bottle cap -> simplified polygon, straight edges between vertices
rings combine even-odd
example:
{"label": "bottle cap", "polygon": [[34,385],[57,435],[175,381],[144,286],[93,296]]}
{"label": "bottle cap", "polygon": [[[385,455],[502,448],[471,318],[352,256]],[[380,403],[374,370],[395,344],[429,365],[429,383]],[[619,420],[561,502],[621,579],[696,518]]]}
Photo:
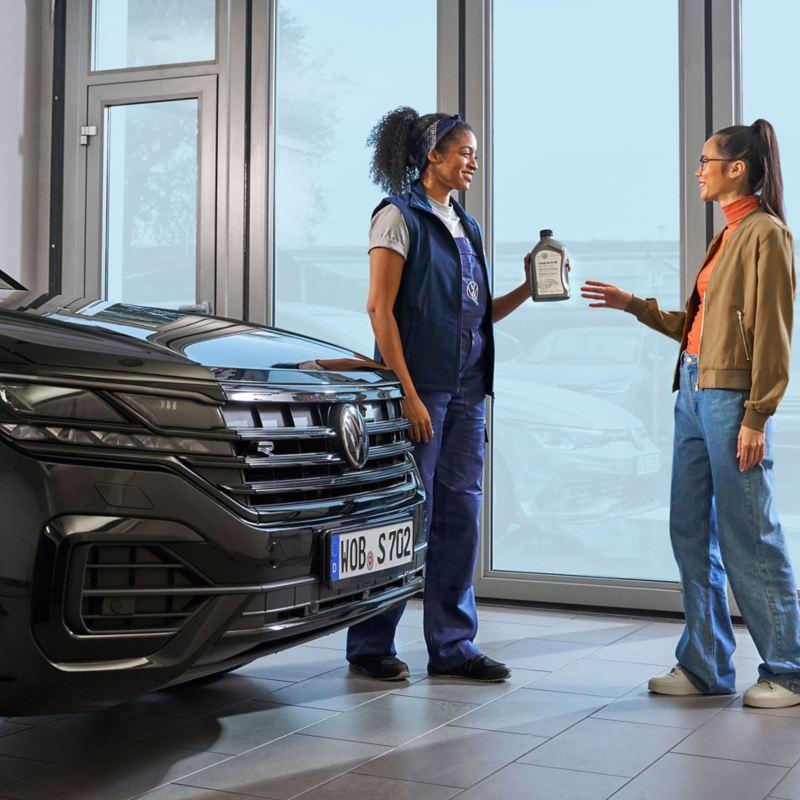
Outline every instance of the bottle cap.
{"label": "bottle cap", "polygon": [[540,231],[540,236],[541,238],[546,237],[552,237],[554,232],[550,229],[543,229],[541,230]]}

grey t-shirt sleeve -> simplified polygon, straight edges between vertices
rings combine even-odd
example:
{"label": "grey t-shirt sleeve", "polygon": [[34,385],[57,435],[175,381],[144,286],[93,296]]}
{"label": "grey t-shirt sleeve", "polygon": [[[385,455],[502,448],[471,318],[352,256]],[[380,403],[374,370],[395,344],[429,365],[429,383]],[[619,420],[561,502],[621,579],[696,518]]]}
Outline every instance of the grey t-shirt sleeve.
{"label": "grey t-shirt sleeve", "polygon": [[409,235],[406,223],[400,210],[394,205],[390,203],[373,216],[370,227],[368,250],[378,247],[390,249],[407,258],[409,250]]}

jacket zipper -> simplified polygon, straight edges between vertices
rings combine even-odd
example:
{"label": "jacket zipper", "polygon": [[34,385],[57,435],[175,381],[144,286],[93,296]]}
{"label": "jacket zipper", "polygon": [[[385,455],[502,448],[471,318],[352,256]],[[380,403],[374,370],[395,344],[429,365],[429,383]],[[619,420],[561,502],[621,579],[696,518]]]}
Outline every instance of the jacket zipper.
{"label": "jacket zipper", "polygon": [[[448,234],[455,250],[458,263],[458,291],[459,303],[457,319],[456,378],[456,392],[460,391],[460,375],[461,353],[462,327],[463,303],[461,297],[463,290],[463,266],[461,262],[461,255],[453,237],[444,221],[431,209],[424,208],[423,210],[431,215]],[[466,234],[466,227],[462,220],[462,224]]]}
{"label": "jacket zipper", "polygon": [[747,343],[744,329],[743,324],[743,312],[737,308],[736,314],[737,312],[739,328],[742,341],[745,351],[747,362],[751,361],[749,350]]}
{"label": "jacket zipper", "polygon": [[[701,328],[698,343],[697,368],[697,380],[695,381],[694,390],[698,391],[699,387],[700,363],[700,357],[703,332],[707,308],[708,292],[711,278],[709,278],[709,282],[702,300],[703,314],[701,321]],[[721,240],[715,252],[719,252],[719,247],[726,246]],[[706,267],[708,262],[706,261],[700,271],[701,272]],[[721,237],[722,233],[717,235]],[[700,274],[698,272],[698,280]]]}
{"label": "jacket zipper", "polygon": [[699,387],[700,361],[700,356],[702,341],[705,320],[707,308],[708,290],[708,285],[702,301],[703,313],[701,320],[701,326],[700,335],[698,341],[697,370],[697,378],[694,385],[694,391],[698,391]]}

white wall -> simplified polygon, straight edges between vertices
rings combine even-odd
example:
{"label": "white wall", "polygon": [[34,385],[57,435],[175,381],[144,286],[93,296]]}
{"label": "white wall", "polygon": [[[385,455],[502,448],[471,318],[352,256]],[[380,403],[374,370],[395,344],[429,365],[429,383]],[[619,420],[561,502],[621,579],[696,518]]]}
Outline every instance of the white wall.
{"label": "white wall", "polygon": [[0,30],[0,186],[0,267],[31,288],[46,281],[47,245],[47,221],[49,206],[49,174],[41,167],[49,162],[50,92],[44,94],[45,102],[41,103],[43,74],[50,80],[51,71],[49,45],[43,49],[42,44],[52,39],[49,23],[48,3],[36,0],[3,0]]}

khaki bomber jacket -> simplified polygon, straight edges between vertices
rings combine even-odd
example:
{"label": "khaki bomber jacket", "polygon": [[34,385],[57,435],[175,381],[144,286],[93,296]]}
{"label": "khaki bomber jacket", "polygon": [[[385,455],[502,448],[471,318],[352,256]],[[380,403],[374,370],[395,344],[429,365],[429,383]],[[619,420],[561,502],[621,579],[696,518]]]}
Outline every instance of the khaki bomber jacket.
{"label": "khaki bomber jacket", "polygon": [[[790,231],[775,217],[758,208],[746,216],[731,233],[720,257],[713,269],[706,292],[698,358],[698,386],[703,389],[722,388],[749,391],[742,424],[756,430],[763,430],[769,417],[775,412],[788,384],[794,296],[796,283],[793,241]],[[644,299],[634,296],[625,309],[646,325],[680,342],[680,353],[685,349],[690,328],[697,313],[700,301],[695,279],[695,287],[687,302],[685,311],[662,311],[654,298]],[[701,270],[717,250],[722,236],[721,231],[709,245]],[[679,387],[679,364],[675,372],[673,391]]]}

